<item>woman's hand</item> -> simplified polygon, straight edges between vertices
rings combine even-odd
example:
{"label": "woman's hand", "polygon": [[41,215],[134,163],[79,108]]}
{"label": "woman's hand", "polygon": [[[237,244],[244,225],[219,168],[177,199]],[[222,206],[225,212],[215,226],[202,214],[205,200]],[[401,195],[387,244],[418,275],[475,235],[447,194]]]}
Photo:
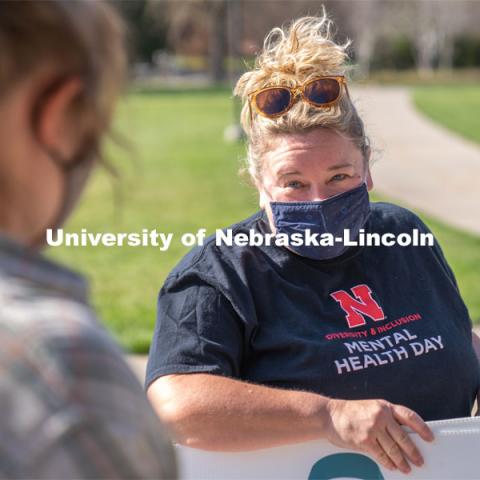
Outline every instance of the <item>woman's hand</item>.
{"label": "woman's hand", "polygon": [[409,461],[418,466],[423,465],[423,458],[409,435],[401,425],[406,425],[421,436],[425,441],[432,441],[434,437],[430,428],[415,412],[404,406],[393,404],[384,400],[351,400],[329,399],[328,408],[331,424],[326,438],[335,445],[345,448],[351,448],[363,451],[369,454],[385,467],[391,470],[397,468],[404,473],[409,473],[411,469]]}

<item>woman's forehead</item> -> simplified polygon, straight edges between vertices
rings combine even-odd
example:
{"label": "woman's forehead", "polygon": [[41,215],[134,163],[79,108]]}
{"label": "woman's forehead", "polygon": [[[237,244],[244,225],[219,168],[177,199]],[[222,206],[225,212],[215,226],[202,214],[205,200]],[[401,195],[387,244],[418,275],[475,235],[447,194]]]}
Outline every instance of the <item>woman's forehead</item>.
{"label": "woman's forehead", "polygon": [[264,157],[272,172],[277,174],[286,168],[308,166],[312,163],[312,159],[315,159],[315,166],[321,168],[330,169],[336,166],[345,166],[349,164],[354,167],[362,158],[361,152],[349,139],[332,130],[322,129],[318,129],[312,132],[297,134],[279,135],[271,145],[271,147]]}
{"label": "woman's forehead", "polygon": [[347,148],[351,146],[354,146],[350,139],[349,139],[335,130],[320,127],[304,132],[300,132],[283,134],[279,134],[274,137],[270,143],[274,149],[310,149],[314,148],[321,149],[326,149],[333,146]]}

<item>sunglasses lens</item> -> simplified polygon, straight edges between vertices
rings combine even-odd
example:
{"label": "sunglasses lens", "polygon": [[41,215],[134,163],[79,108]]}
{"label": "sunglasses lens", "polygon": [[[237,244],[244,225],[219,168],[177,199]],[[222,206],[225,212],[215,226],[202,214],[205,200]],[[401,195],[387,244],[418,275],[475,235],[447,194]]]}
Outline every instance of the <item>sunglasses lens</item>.
{"label": "sunglasses lens", "polygon": [[335,101],[339,97],[340,93],[340,83],[335,79],[320,79],[312,82],[305,86],[304,90],[304,94],[307,99],[311,102],[317,105],[321,105],[329,103]]}
{"label": "sunglasses lens", "polygon": [[283,112],[288,106],[290,104],[291,94],[289,90],[284,88],[274,88],[258,93],[255,98],[256,105],[259,110],[263,113],[269,115],[275,115]]}

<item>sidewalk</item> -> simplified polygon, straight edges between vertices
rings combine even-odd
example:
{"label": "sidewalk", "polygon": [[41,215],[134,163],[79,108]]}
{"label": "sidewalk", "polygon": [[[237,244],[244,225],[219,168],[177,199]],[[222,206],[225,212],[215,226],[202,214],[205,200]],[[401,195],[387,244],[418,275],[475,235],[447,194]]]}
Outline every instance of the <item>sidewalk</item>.
{"label": "sidewalk", "polygon": [[129,364],[132,369],[140,381],[142,385],[144,384],[147,360],[148,355],[129,354],[126,356]]}
{"label": "sidewalk", "polygon": [[373,163],[372,173],[375,191],[407,207],[412,207],[438,218],[446,223],[480,235],[480,147],[439,126],[416,111],[407,88],[397,87],[359,87],[353,89],[352,96],[361,116],[365,122],[367,133],[372,141],[374,152],[373,158],[378,160]]}

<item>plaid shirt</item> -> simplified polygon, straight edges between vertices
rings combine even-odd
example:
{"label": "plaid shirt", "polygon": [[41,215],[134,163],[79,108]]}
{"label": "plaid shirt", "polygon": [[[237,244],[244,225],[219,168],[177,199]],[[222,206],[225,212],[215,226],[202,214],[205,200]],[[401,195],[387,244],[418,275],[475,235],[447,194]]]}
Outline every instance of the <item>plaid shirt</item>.
{"label": "plaid shirt", "polygon": [[86,478],[176,478],[176,470],[173,449],[149,404],[140,385],[124,360],[121,351],[97,321],[87,302],[86,284],[81,277],[1,237],[0,239],[0,478],[46,478],[51,479]]}

